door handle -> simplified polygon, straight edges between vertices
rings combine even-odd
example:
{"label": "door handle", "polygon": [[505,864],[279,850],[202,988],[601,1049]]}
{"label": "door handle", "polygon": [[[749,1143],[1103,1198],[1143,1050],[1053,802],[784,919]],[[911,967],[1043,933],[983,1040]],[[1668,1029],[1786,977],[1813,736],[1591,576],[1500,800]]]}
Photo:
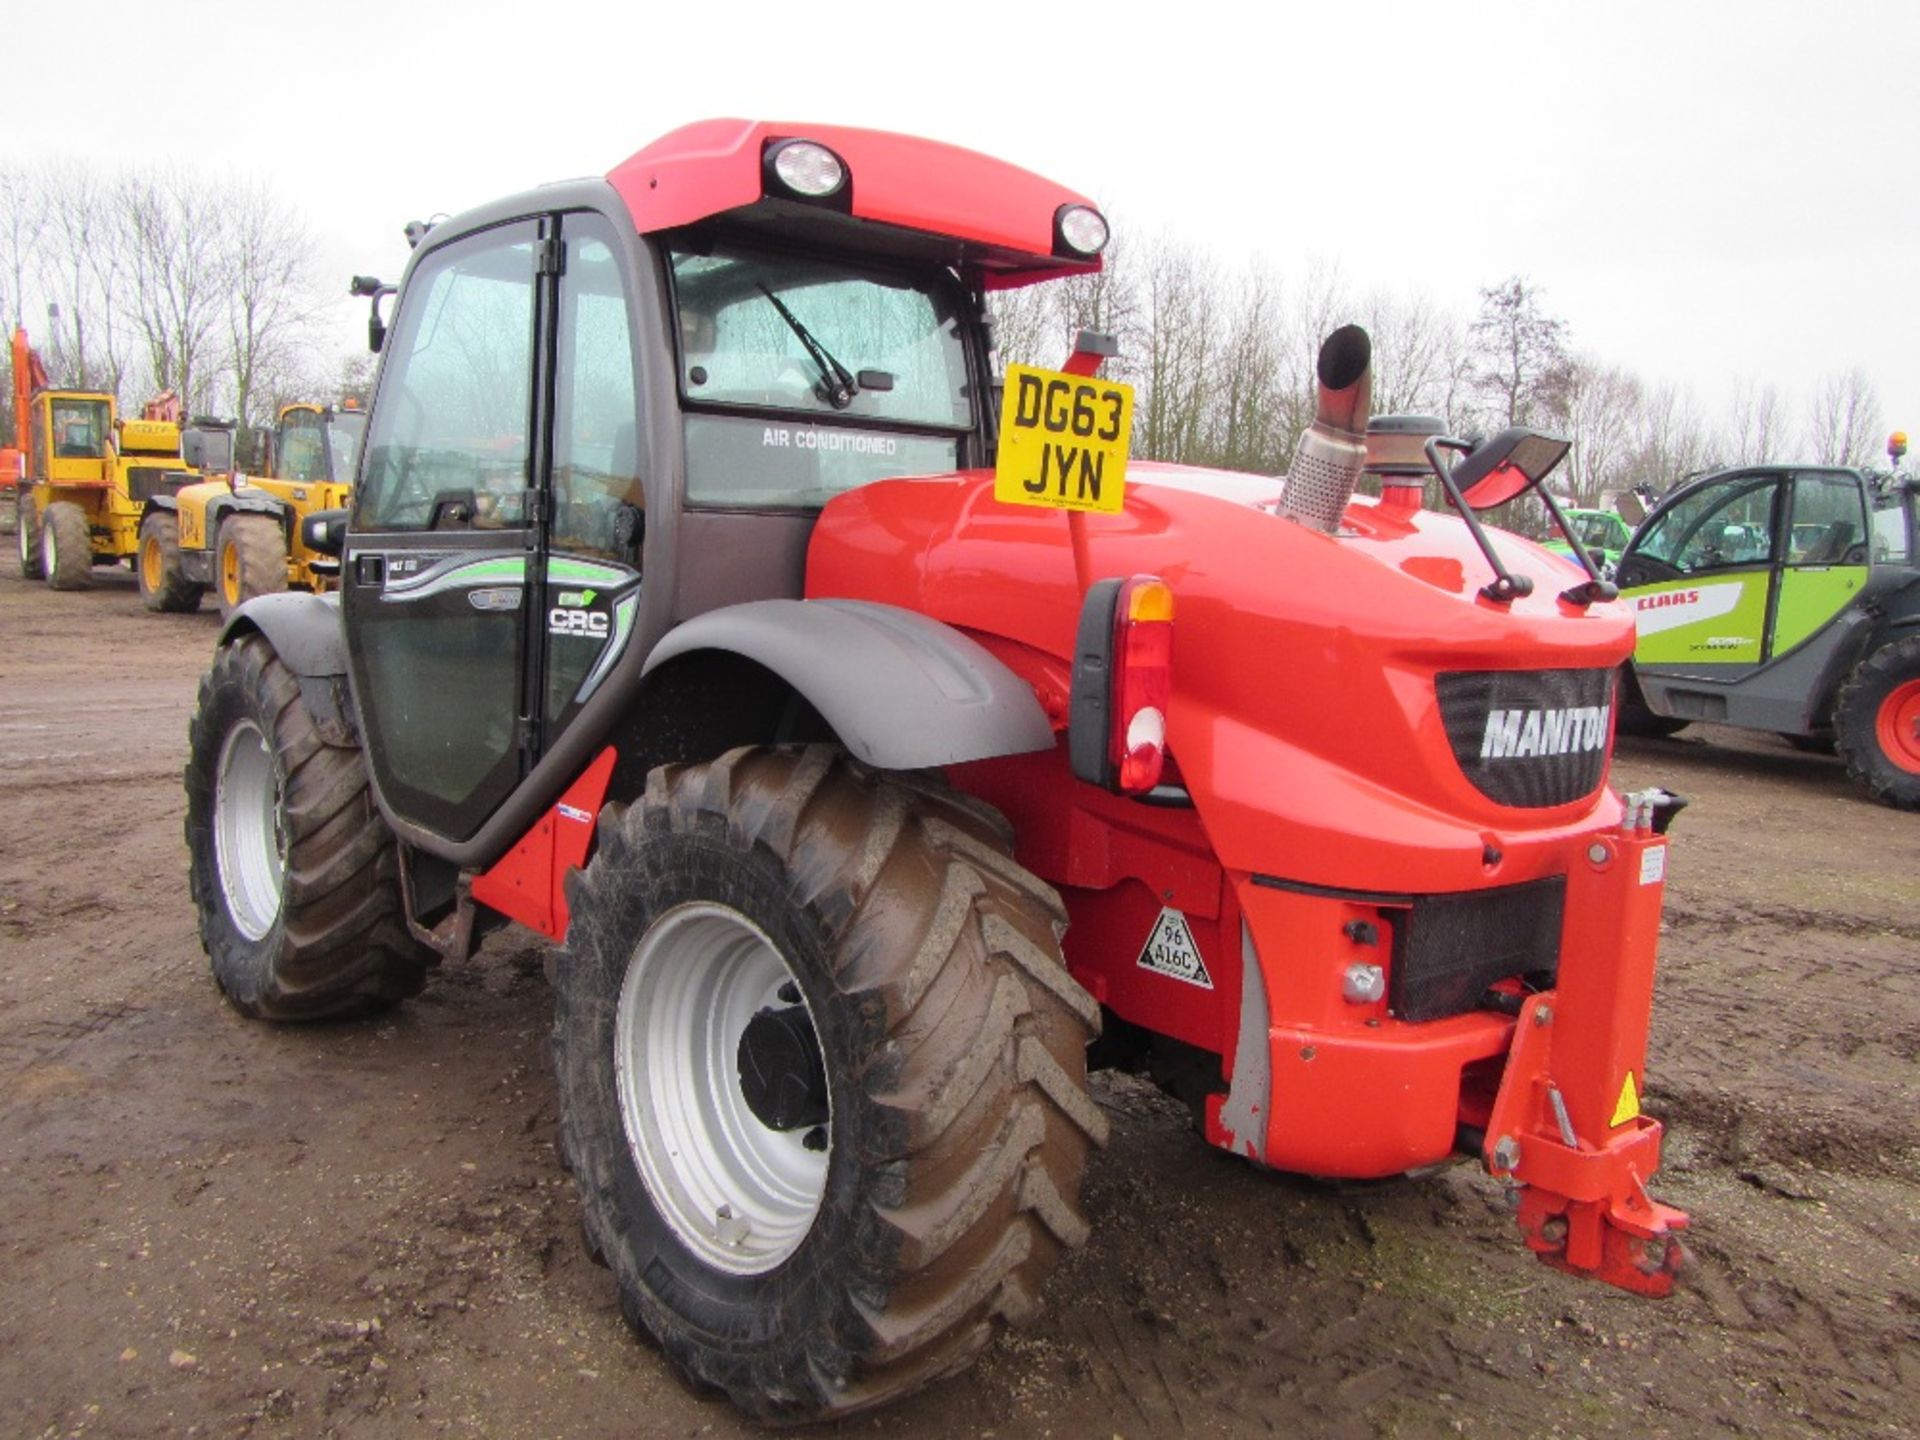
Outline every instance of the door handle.
{"label": "door handle", "polygon": [[385,572],[385,555],[362,553],[353,558],[353,576],[355,585],[363,587],[378,587],[383,584]]}

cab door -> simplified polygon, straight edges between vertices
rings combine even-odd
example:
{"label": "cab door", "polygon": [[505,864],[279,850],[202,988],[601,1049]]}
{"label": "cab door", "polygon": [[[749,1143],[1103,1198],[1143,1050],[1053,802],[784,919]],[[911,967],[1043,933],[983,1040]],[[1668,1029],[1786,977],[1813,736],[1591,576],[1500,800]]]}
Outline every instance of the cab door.
{"label": "cab door", "polygon": [[632,325],[616,233],[608,220],[593,213],[571,212],[558,217],[564,256],[557,300],[549,519],[540,644],[541,749],[549,749],[608,676],[633,640],[640,596],[641,552],[648,513],[641,471]]}
{"label": "cab door", "polygon": [[1815,638],[1858,596],[1868,579],[1871,534],[1863,485],[1852,471],[1808,471],[1795,474],[1768,658],[1780,657]]}
{"label": "cab door", "polygon": [[1636,668],[1668,675],[1733,680],[1753,672],[1766,660],[1774,601],[1776,540],[1785,484],[1779,471],[1742,471],[1708,480],[1678,498],[1644,525],[1620,561],[1616,580],[1634,608],[1637,627]]}
{"label": "cab door", "polygon": [[544,623],[544,607],[529,601],[539,582],[537,437],[544,422],[542,381],[550,368],[554,270],[550,219],[517,221],[460,238],[422,255],[409,278],[387,346],[343,557],[342,595],[352,636],[350,671],[376,784],[396,818],[453,841],[468,839],[513,790],[538,751],[538,723],[528,704],[535,623]]}

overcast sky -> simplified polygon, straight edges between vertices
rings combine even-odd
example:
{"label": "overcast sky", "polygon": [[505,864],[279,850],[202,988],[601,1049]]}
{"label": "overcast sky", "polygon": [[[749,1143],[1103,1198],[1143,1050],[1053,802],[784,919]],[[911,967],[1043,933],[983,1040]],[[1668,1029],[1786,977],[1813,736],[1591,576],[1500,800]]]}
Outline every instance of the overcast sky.
{"label": "overcast sky", "polygon": [[[1398,288],[1470,315],[1480,287],[1524,273],[1569,324],[1576,348],[1655,380],[1688,384],[1715,419],[1738,378],[1775,384],[1797,412],[1820,375],[1859,365],[1875,383],[1887,422],[1920,429],[1920,113],[1906,79],[1920,41],[1920,3],[1509,3],[1017,4],[512,3],[394,0],[384,5],[99,0],[77,12],[44,3],[12,6],[0,158],[187,162],[213,173],[272,177],[311,214],[329,270],[397,275],[406,257],[401,225],[549,180],[601,172],[678,123],[718,115],[856,124],[918,133],[993,153],[1090,194],[1130,228],[1172,231],[1234,262],[1257,255],[1283,279],[1330,260],[1355,289]],[[337,325],[343,351],[360,331],[362,310],[343,296]]]}

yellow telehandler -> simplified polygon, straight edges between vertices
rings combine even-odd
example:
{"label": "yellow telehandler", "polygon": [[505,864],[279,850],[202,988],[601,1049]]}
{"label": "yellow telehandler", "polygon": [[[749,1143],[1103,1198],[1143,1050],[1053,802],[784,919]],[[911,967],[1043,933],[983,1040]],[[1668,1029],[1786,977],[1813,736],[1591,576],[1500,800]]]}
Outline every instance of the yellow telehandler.
{"label": "yellow telehandler", "polygon": [[254,596],[289,589],[324,593],[338,584],[339,561],[308,548],[301,535],[301,522],[309,513],[345,507],[366,413],[351,402],[337,406],[301,403],[283,406],[267,444],[263,475],[231,474],[154,495],[139,522],[139,570],[141,593],[150,610],[196,611],[206,590],[214,590],[223,615]]}

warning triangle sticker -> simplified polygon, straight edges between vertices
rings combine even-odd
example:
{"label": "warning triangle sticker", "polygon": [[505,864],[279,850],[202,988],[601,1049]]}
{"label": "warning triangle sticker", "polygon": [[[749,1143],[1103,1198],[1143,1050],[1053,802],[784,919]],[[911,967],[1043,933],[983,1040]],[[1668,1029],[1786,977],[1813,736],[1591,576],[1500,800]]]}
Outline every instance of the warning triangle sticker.
{"label": "warning triangle sticker", "polygon": [[1214,986],[1183,913],[1171,908],[1163,908],[1145,944],[1137,962],[1140,967],[1211,990]]}
{"label": "warning triangle sticker", "polygon": [[1632,1072],[1627,1071],[1619,1097],[1610,1122],[1610,1126],[1617,1127],[1637,1118],[1641,1113],[1635,1078]]}

